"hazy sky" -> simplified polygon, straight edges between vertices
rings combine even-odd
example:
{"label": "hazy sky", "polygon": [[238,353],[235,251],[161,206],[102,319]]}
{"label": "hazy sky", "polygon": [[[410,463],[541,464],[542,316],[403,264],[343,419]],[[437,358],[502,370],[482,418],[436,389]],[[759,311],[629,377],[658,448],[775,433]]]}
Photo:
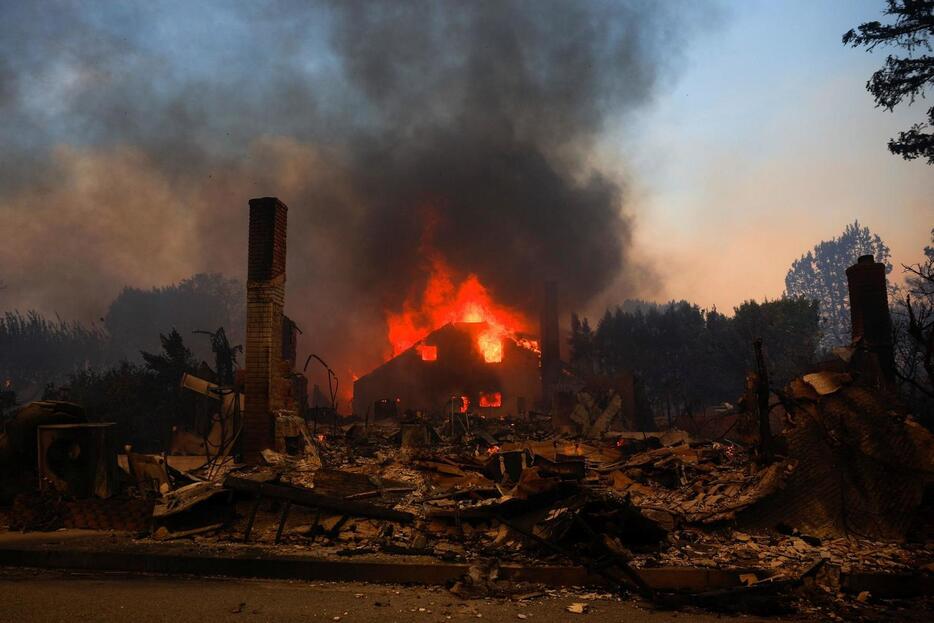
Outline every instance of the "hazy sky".
{"label": "hazy sky", "polygon": [[683,298],[727,311],[746,298],[778,297],[784,289],[784,277],[791,262],[816,243],[839,234],[855,218],[881,236],[891,248],[894,264],[917,262],[934,226],[934,168],[919,160],[907,162],[887,152],[887,139],[921,119],[929,99],[892,113],[876,108],[864,86],[871,73],[881,65],[888,51],[880,48],[873,53],[841,46],[842,33],[865,21],[881,18],[882,0],[764,1],[724,2],[720,25],[691,40],[685,68],[673,87],[606,149],[621,154],[634,172],[633,183],[639,195],[637,237],[640,248],[664,267],[665,282],[658,298]]}
{"label": "hazy sky", "polygon": [[[356,294],[372,291],[374,275],[362,271],[350,285],[345,270],[358,267],[368,247],[346,235],[371,217],[361,206],[360,157],[347,158],[341,137],[363,134],[373,143],[398,115],[414,128],[403,140],[420,140],[419,115],[444,121],[446,99],[458,95],[464,70],[431,67],[433,45],[463,46],[486,72],[498,64],[475,46],[456,39],[418,40],[418,11],[392,27],[416,40],[384,83],[379,73],[379,47],[360,51],[374,38],[387,34],[378,22],[360,24],[351,3],[320,3],[307,12],[288,2],[0,2],[0,226],[6,240],[0,252],[1,307],[36,308],[68,318],[97,319],[123,284],[149,287],[171,283],[200,271],[243,275],[246,199],[275,193],[291,205],[290,254],[291,303],[306,320],[338,330],[359,315],[360,326],[372,325],[380,304],[360,305]],[[630,2],[618,12],[610,1],[562,5],[620,19],[599,32],[609,43],[591,49],[603,73],[581,84],[610,104],[591,107],[549,81],[549,61],[573,55],[574,47],[551,46],[550,35],[564,46],[563,18],[528,20],[547,35],[529,45],[545,53],[524,77],[552,97],[540,110],[531,98],[508,99],[502,110],[518,138],[557,160],[589,160],[622,186],[628,219],[597,221],[614,200],[614,188],[605,184],[585,235],[620,226],[623,269],[612,286],[596,279],[581,291],[602,293],[574,305],[599,315],[602,305],[638,295],[655,300],[686,299],[727,312],[746,298],[780,297],[791,260],[856,219],[884,237],[896,263],[917,261],[934,223],[934,167],[893,157],[886,149],[886,139],[923,117],[920,105],[891,114],[877,109],[863,86],[886,54],[842,47],[842,32],[881,15],[883,0],[742,2]],[[545,238],[510,243],[535,216],[518,212],[503,243],[490,243],[473,257],[498,260],[491,244],[530,262]],[[497,3],[486,3],[471,18],[508,32],[509,20],[492,16]],[[618,255],[604,235],[605,254],[569,251],[568,262]],[[623,55],[619,83],[611,70],[606,50]],[[393,80],[405,82],[403,98],[384,97]],[[511,88],[508,72],[484,88]],[[570,197],[598,196],[581,186],[570,185]],[[534,135],[539,117],[548,124],[549,138]],[[340,313],[325,305],[322,291],[341,304]],[[567,110],[580,117],[565,128],[560,115]],[[521,2],[531,16],[547,4]],[[460,129],[480,126],[471,115]],[[418,100],[423,71],[427,92]]]}

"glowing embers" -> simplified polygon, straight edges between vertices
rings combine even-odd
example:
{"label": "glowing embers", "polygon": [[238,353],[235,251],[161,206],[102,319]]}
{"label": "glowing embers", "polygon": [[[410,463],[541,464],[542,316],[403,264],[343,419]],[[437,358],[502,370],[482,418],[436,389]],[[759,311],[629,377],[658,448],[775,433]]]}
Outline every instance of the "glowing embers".
{"label": "glowing embers", "polygon": [[420,356],[423,361],[436,361],[438,354],[436,345],[419,344],[416,349]]}
{"label": "glowing embers", "polygon": [[482,408],[497,408],[502,406],[502,396],[501,392],[481,392],[479,396],[479,406]]}

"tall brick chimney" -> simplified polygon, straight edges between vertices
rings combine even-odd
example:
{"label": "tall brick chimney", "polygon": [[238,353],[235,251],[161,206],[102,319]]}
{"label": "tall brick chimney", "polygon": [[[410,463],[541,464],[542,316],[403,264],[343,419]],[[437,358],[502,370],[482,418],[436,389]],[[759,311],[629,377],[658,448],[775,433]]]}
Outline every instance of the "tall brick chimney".
{"label": "tall brick chimney", "polygon": [[285,289],[287,206],[274,197],[250,199],[247,298],[245,405],[242,421],[242,449],[247,462],[257,461],[261,450],[274,446],[274,410],[284,408],[287,382],[282,376],[282,354],[283,312]]}
{"label": "tall brick chimney", "polygon": [[542,391],[542,406],[547,410],[552,406],[552,402],[555,384],[559,381],[561,372],[560,347],[557,295],[557,284],[553,281],[546,281],[544,285],[544,296],[541,319],[541,369]]}
{"label": "tall brick chimney", "polygon": [[874,261],[872,254],[859,257],[857,263],[846,269],[849,293],[853,343],[859,341],[861,350],[870,354],[875,360],[871,367],[881,373],[886,384],[894,382],[894,355],[888,302],[885,265]]}

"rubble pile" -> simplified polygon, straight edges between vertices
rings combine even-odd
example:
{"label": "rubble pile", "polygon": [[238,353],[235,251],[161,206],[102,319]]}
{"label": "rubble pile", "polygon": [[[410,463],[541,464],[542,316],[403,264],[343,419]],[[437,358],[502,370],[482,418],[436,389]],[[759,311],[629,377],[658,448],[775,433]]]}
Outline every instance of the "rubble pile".
{"label": "rubble pile", "polygon": [[[172,457],[137,454],[127,447],[119,491],[107,499],[72,499],[67,490],[48,489],[16,498],[9,522],[13,529],[52,529],[69,526],[135,530],[142,541],[190,540],[200,546],[217,548],[264,547],[309,552],[321,558],[442,561],[468,564],[471,571],[451,588],[458,596],[502,595],[530,588],[502,580],[499,566],[581,568],[589,580],[615,590],[636,593],[663,607],[698,606],[717,609],[725,590],[734,609],[766,613],[785,611],[794,598],[799,609],[858,606],[869,599],[853,588],[867,574],[928,574],[934,557],[934,542],[918,520],[932,472],[931,434],[903,415],[885,410],[878,396],[844,376],[817,375],[797,379],[786,394],[788,423],[769,461],[753,445],[726,438],[697,440],[682,431],[636,432],[594,431],[594,422],[584,422],[575,434],[551,432],[543,419],[498,420],[465,416],[461,426],[412,414],[396,423],[331,425],[315,432],[296,416],[279,414],[276,449],[263,450],[259,464],[238,463],[232,453],[188,469],[172,468]],[[663,574],[688,570],[698,574],[673,582]],[[149,513],[148,525],[138,518]]]}
{"label": "rubble pile", "polygon": [[825,561],[845,572],[856,570],[868,572],[906,572],[919,567],[934,554],[934,548],[924,544],[900,544],[845,538],[822,540],[811,537],[789,536],[773,531],[754,534],[728,529],[717,532],[688,529],[669,534],[670,547],[656,555],[637,558],[633,564],[642,566],[665,565],[679,566],[690,565],[714,568],[754,569],[760,568],[768,571],[770,577],[796,577],[819,561]]}

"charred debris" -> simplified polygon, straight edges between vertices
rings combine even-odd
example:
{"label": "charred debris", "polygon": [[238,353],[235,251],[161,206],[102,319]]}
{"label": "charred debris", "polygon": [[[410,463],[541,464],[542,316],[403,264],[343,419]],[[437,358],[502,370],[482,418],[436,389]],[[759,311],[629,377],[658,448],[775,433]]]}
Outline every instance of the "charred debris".
{"label": "charred debris", "polygon": [[694,606],[762,612],[844,611],[871,615],[873,605],[930,583],[934,549],[930,530],[934,440],[895,399],[884,268],[866,256],[847,271],[852,303],[853,346],[782,388],[770,385],[761,344],[754,344],[758,370],[750,370],[746,394],[718,415],[728,432],[709,439],[674,429],[655,431],[634,376],[578,378],[562,365],[558,351],[556,284],[546,285],[539,350],[513,339],[495,353],[495,368],[469,345],[483,327],[449,324],[355,382],[356,417],[339,419],[333,407],[308,409],[307,383],[296,361],[298,329],[284,314],[287,207],[275,197],[250,200],[245,367],[235,373],[225,336],[213,334],[218,359],[213,380],[185,374],[179,385],[211,404],[211,424],[187,444],[173,437],[174,453],[139,454],[116,438],[114,426],[88,422],[80,406],[64,401],[39,401],[15,408],[9,391],[1,396],[8,416],[0,442],[9,530],[97,529],[130,532],[137,541],[190,541],[206,548],[261,546],[344,560],[410,560],[464,562],[471,570],[450,589],[461,596],[528,594],[536,588],[501,575],[500,565],[567,567],[605,590],[631,592],[662,607]]}

